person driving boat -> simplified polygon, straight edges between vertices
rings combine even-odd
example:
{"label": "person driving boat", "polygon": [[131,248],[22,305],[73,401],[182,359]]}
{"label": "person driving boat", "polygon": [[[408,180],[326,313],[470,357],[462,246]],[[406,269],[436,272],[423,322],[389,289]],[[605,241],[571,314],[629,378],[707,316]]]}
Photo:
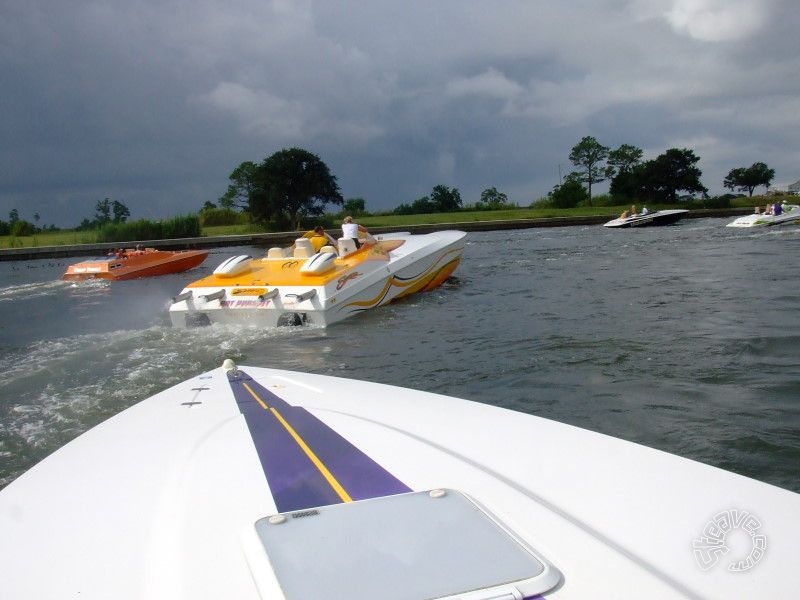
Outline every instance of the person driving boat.
{"label": "person driving boat", "polygon": [[343,219],[342,226],[342,237],[345,238],[353,239],[358,249],[362,243],[359,238],[359,234],[363,233],[368,241],[373,239],[366,228],[354,222],[352,216],[347,216]]}

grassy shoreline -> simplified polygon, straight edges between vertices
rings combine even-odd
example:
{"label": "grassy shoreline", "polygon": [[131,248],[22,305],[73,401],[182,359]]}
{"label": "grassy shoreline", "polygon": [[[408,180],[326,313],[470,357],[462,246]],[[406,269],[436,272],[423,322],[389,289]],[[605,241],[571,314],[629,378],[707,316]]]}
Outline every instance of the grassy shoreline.
{"label": "grassy shoreline", "polygon": [[[615,206],[579,207],[567,209],[547,208],[520,208],[489,211],[485,210],[406,215],[383,214],[362,216],[356,219],[367,228],[405,227],[451,223],[489,223],[497,221],[518,221],[551,219],[614,218],[628,205]],[[42,232],[29,236],[20,237],[10,236],[0,236],[0,249],[13,249],[47,247],[75,246],[99,243],[95,231],[62,230],[54,232]],[[253,224],[231,225],[207,227],[202,228],[202,237],[230,236],[275,233]],[[753,206],[764,203],[766,199],[760,198],[742,198],[731,209],[718,209],[720,216],[740,213],[745,209],[752,210]],[[657,210],[677,207],[674,205],[650,205],[651,210]],[[310,220],[305,226],[310,229],[317,222]],[[710,210],[717,211],[713,209],[703,209],[704,214]],[[326,221],[337,220],[327,216]]]}

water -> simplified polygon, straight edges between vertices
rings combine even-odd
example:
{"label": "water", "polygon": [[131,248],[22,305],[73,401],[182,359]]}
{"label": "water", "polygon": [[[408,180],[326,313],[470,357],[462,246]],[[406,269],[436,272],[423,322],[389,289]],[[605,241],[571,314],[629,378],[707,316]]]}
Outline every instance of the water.
{"label": "water", "polygon": [[444,286],[324,329],[301,328],[266,331],[245,327],[213,327],[187,331],[170,328],[167,312],[169,297],[231,255],[264,253],[262,248],[244,247],[215,250],[201,267],[184,274],[135,281],[67,283],[58,279],[68,263],[50,260],[0,263],[0,487],[83,431],[151,394],[232,358],[239,363],[350,377],[443,393],[523,411],[652,446],[800,492],[800,292],[794,258],[800,253],[800,228],[792,226],[760,230],[731,230],[722,219],[697,219],[662,228],[608,230],[599,226],[534,229],[470,234],[461,267]]}

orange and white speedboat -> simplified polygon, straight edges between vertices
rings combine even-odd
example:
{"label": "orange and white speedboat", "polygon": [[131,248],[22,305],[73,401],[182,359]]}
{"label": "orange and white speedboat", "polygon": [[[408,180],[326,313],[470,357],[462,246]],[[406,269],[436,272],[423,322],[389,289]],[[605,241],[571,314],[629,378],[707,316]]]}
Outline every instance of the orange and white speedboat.
{"label": "orange and white speedboat", "polygon": [[226,323],[242,323],[265,327],[307,324],[325,326],[416,292],[435,288],[445,281],[457,268],[464,250],[466,233],[461,231],[442,231],[421,235],[395,233],[376,236],[357,249],[354,240],[338,239],[338,248],[327,246],[314,254],[309,239],[299,238],[291,248],[271,248],[263,259],[244,255],[233,257],[220,264],[211,275],[190,284],[175,297],[169,310],[173,325],[180,327]]}
{"label": "orange and white speedboat", "polygon": [[97,278],[112,280],[121,280],[177,273],[185,271],[201,264],[209,254],[208,250],[163,251],[152,248],[130,250],[126,249],[116,252],[114,256],[106,259],[81,262],[68,267],[63,276],[65,280],[81,280]]}

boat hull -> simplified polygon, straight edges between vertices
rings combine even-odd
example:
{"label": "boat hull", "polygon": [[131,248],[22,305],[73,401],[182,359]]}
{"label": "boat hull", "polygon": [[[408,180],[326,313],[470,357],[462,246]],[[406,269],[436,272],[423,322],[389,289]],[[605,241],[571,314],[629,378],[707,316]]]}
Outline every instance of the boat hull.
{"label": "boat hull", "polygon": [[645,215],[639,214],[629,217],[615,219],[603,224],[605,227],[614,228],[627,228],[653,226],[662,226],[674,224],[685,216],[689,211],[685,209],[668,210],[656,211]]}
{"label": "boat hull", "polygon": [[124,280],[163,275],[182,272],[198,266],[207,258],[209,251],[205,250],[172,251],[162,251],[151,249],[141,251],[129,250],[124,258],[113,258],[96,261],[86,261],[69,266],[62,278],[66,280],[84,280],[91,279]]}
{"label": "boat hull", "polygon": [[302,267],[319,261],[319,255],[299,259],[292,256],[265,257],[251,260],[247,270],[228,277],[216,274],[190,284],[174,299],[169,311],[172,323],[175,327],[190,327],[215,323],[244,324],[267,328],[289,325],[307,324],[324,327],[414,293],[434,289],[443,283],[458,267],[465,245],[465,232],[444,231],[424,235],[390,234],[378,236],[375,246],[365,246],[354,254],[330,260],[323,273],[305,272]]}
{"label": "boat hull", "polygon": [[740,217],[727,224],[726,227],[737,228],[742,228],[765,227],[786,224],[796,224],[800,223],[800,206],[796,205],[789,205],[784,208],[781,215],[753,214]]}
{"label": "boat hull", "polygon": [[[548,598],[792,598],[797,590],[796,542],[800,534],[800,495],[653,449],[545,419],[492,406],[414,390],[327,376],[229,364],[192,378],[135,405],[70,442],[0,491],[1,598],[53,599],[260,598],[366,598],[405,600],[422,597],[531,598],[540,592]],[[475,596],[452,586],[427,595],[404,594],[411,585],[442,572],[450,585],[472,570],[504,561],[461,562],[470,547],[434,553],[448,536],[436,536],[427,512],[406,511],[408,498],[428,498],[451,498],[459,494],[547,567],[545,578],[515,596],[499,590]],[[298,576],[345,586],[345,593],[307,594],[288,592]],[[388,584],[377,594],[373,566],[388,559],[410,586]],[[265,527],[286,527],[285,546],[270,546]],[[323,523],[333,509],[350,516],[334,534]],[[725,531],[744,535],[747,545],[725,547]],[[281,563],[283,549],[295,553],[287,573]],[[399,510],[375,511],[375,501]],[[341,566],[338,558],[357,555],[358,559]]]}

